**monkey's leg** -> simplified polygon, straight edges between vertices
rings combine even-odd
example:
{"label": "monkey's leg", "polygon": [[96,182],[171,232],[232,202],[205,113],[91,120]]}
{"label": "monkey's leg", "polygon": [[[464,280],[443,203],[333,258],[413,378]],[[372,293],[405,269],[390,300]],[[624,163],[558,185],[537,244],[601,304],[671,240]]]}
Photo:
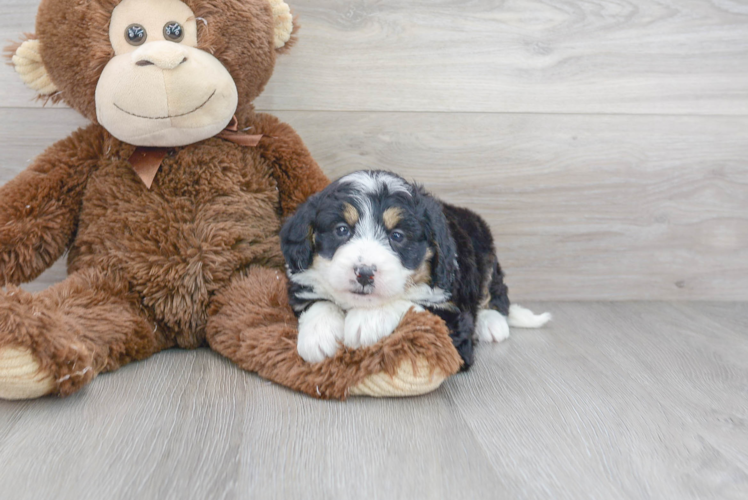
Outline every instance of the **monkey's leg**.
{"label": "monkey's leg", "polygon": [[131,361],[145,358],[171,345],[155,327],[141,307],[139,297],[130,291],[126,281],[111,273],[86,269],[69,276],[66,280],[34,295],[14,287],[4,291],[0,290],[0,399],[29,399],[49,394],[68,395],[78,390],[101,372],[111,371]]}
{"label": "monkey's leg", "polygon": [[347,349],[342,346],[336,355],[318,363],[307,363],[296,353],[297,321],[288,305],[286,278],[280,271],[254,267],[244,276],[237,277],[213,298],[207,329],[207,339],[211,348],[232,360],[243,369],[257,373],[262,377],[317,398],[344,399],[350,395],[387,396],[410,396],[434,391],[447,377],[459,371],[461,360],[450,339],[447,329],[442,320],[429,313],[409,311],[394,333],[372,346],[359,349]]}

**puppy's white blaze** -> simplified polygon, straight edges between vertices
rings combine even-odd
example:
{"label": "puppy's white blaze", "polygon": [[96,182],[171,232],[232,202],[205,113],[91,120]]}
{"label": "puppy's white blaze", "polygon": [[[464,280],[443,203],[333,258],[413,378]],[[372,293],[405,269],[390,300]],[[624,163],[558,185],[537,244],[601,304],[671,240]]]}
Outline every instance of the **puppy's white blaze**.
{"label": "puppy's white blaze", "polygon": [[323,301],[311,305],[299,318],[297,348],[299,355],[307,362],[314,363],[322,361],[326,358],[334,356],[339,347],[339,342],[343,340],[345,328],[345,320],[344,313],[334,303]]}
{"label": "puppy's white blaze", "polygon": [[355,172],[340,179],[339,183],[350,183],[355,185],[358,190],[368,194],[374,194],[380,191],[386,186],[390,193],[400,192],[411,195],[410,187],[401,179],[385,172]]}
{"label": "puppy's white blaze", "polygon": [[540,328],[550,321],[552,318],[551,314],[547,312],[537,315],[530,310],[521,306],[515,304],[511,304],[509,309],[508,324],[513,327],[528,328]]}
{"label": "puppy's white blaze", "polygon": [[345,321],[344,345],[351,348],[367,347],[376,343],[393,332],[399,324],[405,314],[410,308],[414,308],[418,311],[424,311],[421,307],[407,300],[397,300],[375,309],[367,309],[355,308],[346,312]]}
{"label": "puppy's white blaze", "polygon": [[365,240],[378,241],[382,246],[386,245],[389,250],[388,238],[384,229],[375,219],[370,199],[364,196],[353,196],[361,210],[359,215],[359,219],[354,228],[354,236],[351,241]]}
{"label": "puppy's white blaze", "polygon": [[475,330],[475,337],[482,342],[500,342],[508,338],[510,334],[509,329],[509,325],[506,318],[502,314],[497,311],[488,309],[483,309],[478,312]]}

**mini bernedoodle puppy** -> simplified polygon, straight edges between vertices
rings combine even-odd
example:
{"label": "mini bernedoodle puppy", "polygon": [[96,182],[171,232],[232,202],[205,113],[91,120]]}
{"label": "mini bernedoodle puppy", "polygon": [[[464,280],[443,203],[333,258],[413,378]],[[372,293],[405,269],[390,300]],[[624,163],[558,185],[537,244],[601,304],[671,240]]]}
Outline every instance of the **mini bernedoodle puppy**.
{"label": "mini bernedoodle puppy", "polygon": [[446,320],[454,345],[463,359],[463,369],[469,368],[473,362],[474,339],[499,342],[509,337],[509,326],[539,328],[551,318],[549,313],[535,315],[529,310],[510,303],[489,227],[476,213],[438,201],[420,186],[410,184],[397,175],[382,171],[359,171],[339,179],[304,203],[281,229],[281,244],[287,264],[290,303],[299,318],[298,352],[307,362],[318,362],[335,354],[341,344],[353,348],[371,345],[393,332],[409,308],[426,309]]}

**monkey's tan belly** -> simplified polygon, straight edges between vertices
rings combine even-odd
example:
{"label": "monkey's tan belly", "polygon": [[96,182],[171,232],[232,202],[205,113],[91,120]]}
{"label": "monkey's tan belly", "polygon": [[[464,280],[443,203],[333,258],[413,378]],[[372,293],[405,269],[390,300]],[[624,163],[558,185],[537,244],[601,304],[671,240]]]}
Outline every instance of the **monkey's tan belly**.
{"label": "monkey's tan belly", "polygon": [[252,264],[282,266],[278,233],[280,226],[278,195],[273,179],[258,172],[248,179],[247,170],[236,167],[244,157],[215,164],[199,164],[200,171],[178,173],[178,164],[164,164],[151,190],[133,184],[141,181],[132,175],[127,164],[115,163],[100,170],[89,183],[83,205],[80,226],[69,256],[69,271],[93,267],[109,270],[122,276],[141,295],[143,305],[156,321],[172,335],[181,347],[196,347],[203,342],[208,307],[212,294],[229,282],[231,277]]}

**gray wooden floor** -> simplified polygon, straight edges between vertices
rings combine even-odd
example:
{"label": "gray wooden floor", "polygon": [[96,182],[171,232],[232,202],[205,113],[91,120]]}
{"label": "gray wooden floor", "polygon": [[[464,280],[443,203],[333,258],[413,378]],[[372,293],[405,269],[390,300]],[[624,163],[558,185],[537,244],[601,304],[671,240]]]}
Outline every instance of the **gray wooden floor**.
{"label": "gray wooden floor", "polygon": [[462,498],[748,499],[748,303],[572,303],[527,304],[554,312],[554,321],[545,330],[515,330],[508,343],[480,346],[475,369],[452,378],[441,389],[425,397],[399,400],[352,399],[344,403],[318,401],[296,394],[242,371],[209,350],[187,351],[173,350],[99,378],[83,392],[64,400],[50,398],[27,402],[0,402],[0,497],[24,499],[139,498],[177,499],[236,498]]}

